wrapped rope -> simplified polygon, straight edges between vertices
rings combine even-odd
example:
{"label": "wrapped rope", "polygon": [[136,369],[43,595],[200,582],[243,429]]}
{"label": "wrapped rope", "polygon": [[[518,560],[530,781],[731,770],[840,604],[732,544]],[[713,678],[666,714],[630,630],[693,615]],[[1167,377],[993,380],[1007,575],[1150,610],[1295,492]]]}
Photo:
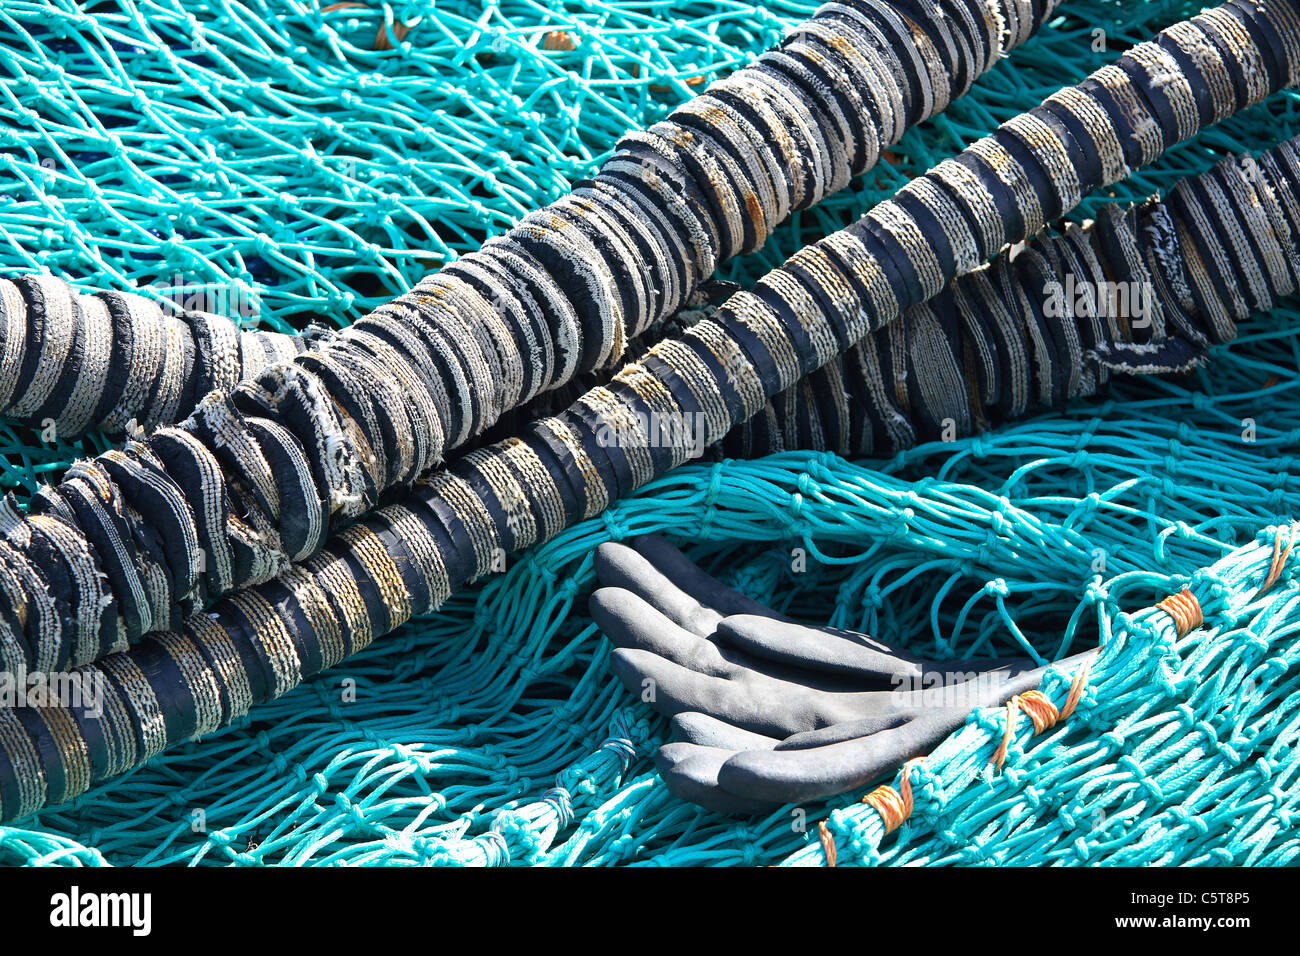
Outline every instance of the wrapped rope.
{"label": "wrapped rope", "polygon": [[[0,765],[4,814],[18,816],[73,797],[92,781],[137,763],[171,743],[216,728],[433,606],[467,581],[493,570],[499,555],[553,537],[566,524],[598,512],[608,502],[687,458],[688,443],[652,444],[642,432],[640,442],[603,444],[600,430],[611,423],[633,424],[626,434],[635,438],[637,417],[653,412],[704,416],[707,441],[714,441],[773,395],[816,366],[809,362],[854,329],[864,332],[896,318],[899,304],[914,305],[931,293],[916,269],[909,275],[891,256],[885,237],[923,258],[926,247],[912,240],[906,197],[884,205],[859,225],[808,248],[817,254],[832,250],[851,258],[828,272],[811,261],[806,249],[752,293],[735,296],[711,318],[658,345],[564,413],[537,423],[523,435],[473,452],[449,468],[417,483],[416,493],[338,535],[321,555],[267,583],[219,602],[210,612],[186,620],[183,634],[160,635],[81,673],[101,676],[108,703],[95,713],[75,708],[2,713],[5,765]],[[987,189],[1003,181],[993,167],[974,166],[1009,239],[1024,238],[1021,214],[1031,198],[1054,215],[1067,208],[1058,180],[1068,177],[1062,169],[1054,176],[1012,178],[1022,189]],[[810,298],[807,276],[836,277],[836,270],[852,264],[852,277],[881,277],[861,287],[838,271],[840,298],[818,297],[835,309],[788,306],[778,313],[773,304],[803,291]],[[1300,51],[1300,22],[1289,9],[1272,34],[1290,41],[1276,50]],[[959,158],[1009,152],[1007,126]],[[1284,61],[1268,83],[1291,83],[1300,67],[1300,54]],[[1247,48],[1223,76],[1244,75]],[[1100,185],[1100,180],[1082,176],[1074,193]],[[1193,18],[1196,29],[1213,28],[1214,18]],[[955,272],[955,261],[937,267],[939,275]],[[10,530],[25,527],[14,517],[4,523]]]}
{"label": "wrapped rope", "polygon": [[[1300,267],[1296,238],[1300,233],[1300,144],[1293,139],[1257,157],[1231,156],[1203,175],[1178,182],[1167,198],[1125,208],[1113,203],[1102,206],[1095,221],[1044,229],[1013,256],[1005,254],[958,278],[935,299],[917,305],[778,395],[705,452],[710,457],[752,458],[792,450],[829,450],[845,456],[889,455],[927,440],[953,440],[1027,413],[1098,394],[1114,374],[1183,374],[1205,362],[1208,347],[1235,338],[1237,323],[1296,291]],[[557,413],[595,383],[555,390],[512,412],[491,433],[500,437],[524,428],[530,419]],[[1251,242],[1223,250],[1220,222],[1240,222]],[[1207,257],[1226,268],[1231,279],[1216,286],[1204,264]],[[1237,281],[1261,291],[1250,304],[1235,293]],[[1222,201],[1207,208],[1200,197],[1212,193]]]}
{"label": "wrapped rope", "polygon": [[[62,525],[53,551],[27,526],[11,535],[4,559],[12,574],[13,615],[3,653],[37,671],[83,663],[128,646],[153,630],[166,629],[221,596],[261,582],[318,551],[327,533],[370,511],[387,490],[409,485],[510,408],[578,374],[615,363],[633,338],[681,307],[721,260],[758,247],[776,222],[848,183],[907,128],[959,95],[1004,52],[1026,39],[1056,5],[1050,0],[911,0],[896,7],[878,0],[828,5],[779,46],[644,132],[629,135],[594,180],[443,269],[310,352],[267,368],[230,392],[208,394],[187,421],[72,468],[62,482],[33,496],[31,514]],[[80,367],[60,370],[75,338],[70,309],[50,312],[65,324],[40,326],[40,345],[27,352],[21,336],[6,336],[3,368],[18,369],[12,391],[25,396],[19,415],[46,408],[60,375],[79,389]],[[79,589],[48,586],[68,573],[95,584]],[[131,394],[150,394],[144,374],[131,384]],[[125,349],[109,363],[131,362]],[[26,613],[33,599],[46,610]]]}
{"label": "wrapped rope", "polygon": [[[378,361],[419,388],[422,421],[398,426],[428,432],[414,466],[385,469],[393,438],[371,413],[358,416],[365,443],[353,457],[377,456],[369,478],[352,478],[363,488],[400,483],[481,431],[516,404],[594,368],[617,367],[628,342],[682,307],[719,263],[760,246],[778,222],[841,189],[914,124],[940,111],[1051,14],[1059,0],[854,0],[826,5],[778,46],[642,132],[629,134],[594,179],[432,276],[350,328],[336,354],[308,365],[324,391],[355,415],[363,397],[340,397],[348,371]],[[265,367],[264,355],[287,359],[287,341],[273,334],[244,332],[223,317],[195,312],[183,322],[165,322],[144,301],[111,293],[100,303],[70,296],[53,279],[37,275],[0,288],[0,414],[52,425],[67,439],[95,425],[118,431],[132,418],[146,427],[183,418],[212,389],[230,390]],[[272,392],[284,384],[268,372]],[[342,491],[355,502],[358,487]]]}
{"label": "wrapped rope", "polygon": [[242,328],[238,320],[205,311],[170,309],[141,295],[111,291],[79,292],[66,281],[44,273],[0,280],[0,414],[44,428],[70,439],[94,427],[119,433],[131,422],[146,430],[187,418],[202,397],[215,390],[229,392],[241,381],[309,349],[328,332],[317,326],[300,335]]}
{"label": "wrapped rope", "polygon": [[[1293,240],[1300,216],[1292,185],[1300,179],[1294,140],[1258,157],[1231,157],[1203,176],[1177,183],[1167,204],[1155,200],[1123,212],[1117,205],[1103,206],[1098,221],[1039,233],[1014,259],[1006,255],[958,279],[935,300],[909,308],[893,331],[874,333],[769,402],[759,414],[731,430],[710,453],[751,457],[794,449],[832,450],[845,455],[892,453],[923,440],[963,435],[1032,410],[1095,394],[1114,372],[1178,374],[1204,361],[1206,345],[1230,340],[1247,307],[1240,297],[1221,296],[1208,281],[1202,265],[1219,240],[1207,228],[1225,216],[1252,229],[1251,255],[1229,251],[1232,273],[1265,290],[1248,311],[1267,311],[1276,299],[1294,290],[1298,264]],[[241,369],[250,378],[280,355],[302,354],[325,339],[320,329],[295,337],[272,332],[226,331],[238,337],[237,360],[210,369],[211,327],[220,317],[190,312],[172,318],[144,297],[109,292],[79,293],[60,280],[46,276],[18,278],[15,284],[38,283],[48,304],[55,297],[82,314],[125,315],[115,335],[147,339],[160,329],[182,337],[187,380],[220,374],[224,391]],[[556,413],[608,378],[593,371],[512,410],[488,435],[505,438],[536,418]],[[164,411],[177,405],[164,396],[154,402],[144,427],[175,422]],[[1198,198],[1211,193],[1227,204],[1205,209]],[[897,359],[890,352],[891,335],[903,346]],[[1192,288],[1205,290],[1199,305]],[[192,381],[181,394],[195,394]]]}
{"label": "wrapped rope", "polygon": [[[876,332],[770,401],[758,414],[731,431],[719,446],[723,455],[748,458],[794,449],[831,450],[843,455],[889,455],[923,441],[953,439],[1039,409],[1094,395],[1113,374],[1183,373],[1205,361],[1207,346],[1231,340],[1247,315],[1271,310],[1276,302],[1300,288],[1300,140],[1293,139],[1257,157],[1230,156],[1206,174],[1178,182],[1165,202],[1153,201],[1124,210],[1114,204],[1103,206],[1095,222],[1039,233],[1016,257],[1005,256],[958,279],[934,300],[910,308],[898,322]],[[1251,240],[1225,244],[1224,224],[1235,224]],[[1236,293],[1239,284],[1258,293],[1250,302]]]}

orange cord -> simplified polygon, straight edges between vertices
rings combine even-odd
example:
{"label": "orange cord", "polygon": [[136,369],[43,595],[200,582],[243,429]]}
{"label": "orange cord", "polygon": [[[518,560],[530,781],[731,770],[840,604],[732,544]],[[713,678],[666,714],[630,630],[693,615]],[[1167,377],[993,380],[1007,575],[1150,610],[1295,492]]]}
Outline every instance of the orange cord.
{"label": "orange cord", "polygon": [[826,860],[826,865],[830,867],[836,866],[837,857],[837,853],[833,837],[829,830],[824,820],[819,823],[819,837]]}
{"label": "orange cord", "polygon": [[1033,723],[1035,735],[1056,725],[1061,714],[1051,701],[1038,690],[1032,690],[1022,694],[1013,696],[1007,703],[1007,719],[1003,738],[993,757],[995,767],[1000,769],[1005,760],[1015,725],[1016,714],[1018,710],[1027,714]]}
{"label": "orange cord", "polygon": [[922,756],[906,761],[902,769],[902,779],[899,792],[888,784],[878,787],[863,798],[862,802],[876,809],[883,821],[886,835],[898,828],[912,814],[913,802],[909,772],[913,765],[923,760]]}
{"label": "orange cord", "polygon": [[1073,714],[1082,695],[1091,666],[1095,657],[1088,659],[1076,674],[1073,680],[1065,703],[1059,711],[1058,720],[1066,720]]}
{"label": "orange cord", "polygon": [[1188,589],[1184,589],[1174,595],[1170,595],[1155,606],[1163,610],[1173,618],[1178,637],[1182,638],[1203,623],[1202,610],[1196,598]]}
{"label": "orange cord", "polygon": [[1273,554],[1269,572],[1265,581],[1255,596],[1260,596],[1270,588],[1279,578],[1295,542],[1295,525],[1290,525],[1286,527],[1287,542],[1285,550],[1281,549],[1282,530],[1280,528],[1274,539]]}

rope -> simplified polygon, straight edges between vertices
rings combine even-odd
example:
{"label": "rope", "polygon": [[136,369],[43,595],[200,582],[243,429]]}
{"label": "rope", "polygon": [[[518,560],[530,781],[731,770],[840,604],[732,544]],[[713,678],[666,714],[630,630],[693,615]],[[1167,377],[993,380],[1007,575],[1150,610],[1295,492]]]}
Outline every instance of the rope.
{"label": "rope", "polygon": [[862,800],[863,804],[873,807],[880,815],[887,835],[895,830],[912,815],[913,803],[910,776],[911,768],[925,758],[915,758],[905,763],[901,771],[901,782],[897,791],[891,785],[883,785],[868,793]]}
{"label": "rope", "polygon": [[[1030,717],[1034,736],[1045,732],[1073,714],[1084,689],[1092,661],[1078,668],[1071,682],[1065,704],[1060,709],[1039,689],[1014,695],[1007,701],[1005,725],[999,744],[992,757],[994,767],[1000,770],[1004,764],[1012,738],[1018,711]],[[861,802],[878,812],[883,828],[883,835],[889,835],[911,816],[913,808],[910,769],[927,758],[919,757],[908,761],[900,772],[901,782],[897,790],[891,784],[884,784],[869,792]],[[1204,623],[1201,606],[1194,594],[1186,588],[1158,602],[1153,608],[1167,612],[1174,620],[1179,638],[1183,638]],[[1282,552],[1280,562],[1278,546],[1283,532],[1280,528],[1274,535],[1268,586],[1280,575],[1290,548]],[[818,830],[827,866],[834,866],[837,856],[833,836],[824,821]]]}
{"label": "rope", "polygon": [[1290,554],[1295,541],[1296,525],[1288,525],[1285,531],[1287,541],[1284,550],[1281,546],[1283,534],[1281,530],[1274,536],[1273,553],[1268,574],[1259,590],[1258,595],[1262,595],[1270,589],[1279,578]]}
{"label": "rope", "polygon": [[1189,590],[1185,590],[1165,598],[1156,606],[1167,613],[1173,618],[1178,637],[1184,637],[1203,623],[1203,618],[1201,608],[1194,595]]}

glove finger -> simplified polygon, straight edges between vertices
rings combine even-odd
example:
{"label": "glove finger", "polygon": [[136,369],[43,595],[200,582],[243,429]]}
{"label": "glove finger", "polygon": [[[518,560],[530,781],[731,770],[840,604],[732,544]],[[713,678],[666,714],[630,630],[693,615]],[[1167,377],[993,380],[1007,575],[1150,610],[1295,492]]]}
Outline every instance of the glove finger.
{"label": "glove finger", "polygon": [[756,656],[781,663],[865,682],[858,686],[882,685],[889,686],[922,677],[922,662],[914,655],[894,649],[865,635],[826,627],[804,625],[793,621],[738,613],[724,619],[717,625],[717,639]]}
{"label": "glove finger", "polygon": [[[982,707],[1000,706],[1013,696],[1038,687],[1046,670],[1025,659],[983,672],[951,672],[942,676],[946,678],[957,677],[957,682],[941,683],[916,689],[887,692],[890,700],[852,720],[792,735],[776,745],[775,750],[797,750],[821,747],[900,728],[907,724],[948,727],[954,730],[961,726],[971,712]],[[941,732],[935,743],[946,734]]]}
{"label": "glove finger", "polygon": [[968,713],[976,708],[1002,705],[1014,695],[1024,693],[1038,687],[1046,670],[1026,658],[1004,661],[991,661],[984,670],[969,668],[967,661],[953,661],[945,665],[935,664],[933,669],[927,669],[920,678],[898,683],[891,695],[895,698],[893,710],[924,711],[937,709],[954,708]]}
{"label": "glove finger", "polygon": [[716,639],[756,657],[852,680],[861,690],[877,686],[894,687],[901,690],[959,683],[984,673],[1009,668],[1019,671],[1037,666],[1028,658],[977,658],[947,661],[932,661],[893,647],[861,633],[829,627],[806,625],[793,621],[746,615],[731,615],[718,624]]}
{"label": "glove finger", "polygon": [[645,535],[632,540],[631,545],[672,587],[700,606],[711,610],[723,617],[735,614],[750,614],[760,616],[783,617],[762,604],[723,584],[701,569],[665,538],[658,535]]}
{"label": "glove finger", "polygon": [[[892,729],[874,730],[871,718],[855,722],[864,735],[852,737],[853,725],[832,726],[791,736],[769,751],[743,751],[727,761],[719,772],[718,781],[723,788],[753,798],[785,803],[823,798],[863,787],[891,772],[908,759],[928,753],[966,723],[974,707],[995,705],[1039,686],[1046,668],[1035,668],[993,685],[985,681],[974,706],[930,706],[911,711],[912,717]],[[1089,661],[1098,652],[1091,650],[1057,663],[1068,670]]]}
{"label": "glove finger", "polygon": [[[896,706],[863,717],[792,735],[776,744],[775,750],[809,749],[882,732],[910,722],[933,720],[957,730],[971,712],[981,707],[1001,706],[1013,696],[1039,687],[1047,668],[1027,666],[1019,662],[1004,664],[1002,671],[991,670],[978,674],[961,684],[931,687],[918,692],[895,694]],[[1064,660],[1058,665],[1067,669],[1086,661],[1097,653],[1094,649]]]}
{"label": "glove finger", "polygon": [[677,715],[670,721],[675,739],[700,746],[727,749],[734,751],[774,749],[779,743],[778,738],[769,737],[738,728],[707,714],[695,712],[685,712]]}
{"label": "glove finger", "polygon": [[616,587],[602,587],[594,592],[588,602],[589,612],[599,628],[616,646],[642,649],[703,674],[724,677],[735,673],[737,666],[724,658],[718,645],[681,627],[635,593]]}
{"label": "glove finger", "polygon": [[838,723],[825,727],[795,734],[776,743],[772,750],[805,750],[869,736],[900,727],[923,716],[923,710],[901,710],[893,713],[881,713]]}
{"label": "glove finger", "polygon": [[712,676],[739,679],[749,672],[813,690],[833,692],[853,692],[857,686],[840,677],[795,669],[778,662],[753,657],[737,649],[702,638],[673,622],[658,609],[632,592],[616,587],[602,587],[593,593],[589,601],[589,611],[600,629],[618,646],[643,649],[695,671]]}
{"label": "glove finger", "polygon": [[614,542],[605,542],[596,549],[595,568],[598,580],[602,586],[619,588],[637,595],[680,627],[700,637],[710,636],[723,616],[720,612],[703,606],[695,599],[681,590],[658,570],[648,559],[631,548]]}
{"label": "glove finger", "polygon": [[861,703],[853,698],[868,696],[826,694],[803,686],[748,672],[743,673],[741,679],[730,679],[701,673],[642,649],[619,647],[611,655],[611,668],[625,686],[658,712],[670,717],[683,712],[702,712],[743,730],[781,739],[797,733],[860,716],[853,708]]}
{"label": "glove finger", "polygon": [[908,759],[925,754],[966,721],[968,713],[955,708],[945,711],[935,711],[895,728],[818,747],[799,749],[742,752],[728,759],[718,773],[718,784],[731,793],[744,794],[746,798],[783,803],[820,799],[862,788],[890,773]]}
{"label": "glove finger", "polygon": [[669,743],[660,748],[656,756],[656,766],[668,789],[676,796],[712,810],[729,814],[757,814],[770,812],[775,805],[745,795],[725,790],[718,785],[718,771],[735,752],[728,749],[703,747],[687,743]]}

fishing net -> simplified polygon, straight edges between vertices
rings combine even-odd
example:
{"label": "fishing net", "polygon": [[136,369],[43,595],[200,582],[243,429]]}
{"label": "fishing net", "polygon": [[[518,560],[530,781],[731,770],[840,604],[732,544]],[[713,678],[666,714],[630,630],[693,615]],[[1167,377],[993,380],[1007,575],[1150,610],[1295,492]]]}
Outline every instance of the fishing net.
{"label": "fishing net", "polygon": [[[392,864],[823,863],[822,821],[842,863],[1287,863],[1297,854],[1300,604],[1288,570],[1261,596],[1280,526],[1300,510],[1290,454],[1300,437],[1294,300],[1248,326],[1203,369],[1181,378],[1120,380],[1103,400],[867,463],[805,453],[684,467],[571,530],[328,672],[211,737],[176,748],[70,804],[0,829],[0,863]],[[95,288],[124,288],[290,331],[317,320],[345,324],[587,176],[624,130],[650,124],[705,83],[743,63],[814,9],[813,3],[371,3],[45,2],[0,9],[0,271],[51,270]],[[650,763],[667,727],[609,674],[607,646],[584,611],[597,544],[652,530],[672,534],[707,569],[774,608],[942,657],[1026,652],[1050,660],[1107,639],[1077,715],[1039,735],[1020,717],[1001,771],[989,770],[1008,712],[982,711],[910,773],[916,809],[894,835],[856,794],[738,822],[671,797]],[[728,265],[724,277],[749,282],[804,244],[846,224],[932,164],[1200,5],[1067,0],[1058,19],[841,195],[795,217],[759,252]],[[1282,94],[1207,132],[1115,189],[1114,198],[1140,199],[1234,151],[1256,151],[1300,132],[1300,97]],[[70,445],[56,436],[0,424],[1,482],[23,498],[77,456],[108,446],[97,434]],[[1190,582],[1204,609],[1206,626],[1180,638],[1141,610]],[[1069,676],[1055,675],[1044,686],[1060,697]]]}

